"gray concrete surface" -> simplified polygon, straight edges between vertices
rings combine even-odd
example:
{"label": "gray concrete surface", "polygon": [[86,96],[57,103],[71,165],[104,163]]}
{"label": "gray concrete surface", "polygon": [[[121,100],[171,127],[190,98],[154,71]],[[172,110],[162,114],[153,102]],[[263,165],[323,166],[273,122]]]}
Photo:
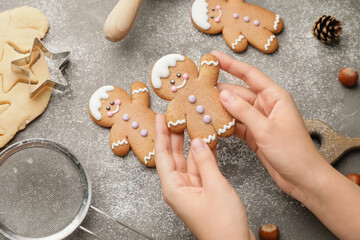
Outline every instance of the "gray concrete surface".
{"label": "gray concrete surface", "polygon": [[[158,58],[169,53],[182,53],[197,62],[201,56],[216,48],[236,58],[257,66],[292,94],[304,118],[322,119],[344,135],[359,137],[360,104],[360,88],[348,89],[341,86],[337,79],[339,70],[348,66],[360,71],[360,13],[359,0],[306,0],[300,1],[276,0],[249,0],[248,2],[260,5],[281,15],[285,23],[285,29],[279,36],[279,50],[271,55],[266,55],[251,47],[243,54],[234,54],[226,45],[221,36],[209,36],[200,32],[192,25],[189,14],[193,0],[144,0],[137,19],[128,37],[120,43],[109,43],[103,36],[102,29],[105,19],[117,0],[61,0],[57,1],[35,0],[22,0],[12,1],[0,0],[0,11],[26,5],[40,8],[50,20],[50,29],[44,41],[51,50],[71,50],[71,64],[67,72],[71,82],[71,90],[64,94],[54,93],[46,111],[23,131],[19,132],[9,144],[25,139],[35,137],[51,139],[68,147],[84,165],[90,176],[93,186],[93,204],[118,219],[158,239],[193,239],[194,237],[180,220],[162,200],[161,190],[156,170],[144,167],[131,152],[124,158],[113,156],[108,143],[109,131],[94,124],[88,114],[87,106],[89,98],[96,89],[106,84],[118,85],[128,91],[133,81],[143,81],[149,86],[149,75],[152,66]],[[220,169],[239,194],[247,210],[251,229],[256,233],[261,224],[274,223],[280,227],[281,239],[337,239],[304,206],[279,190],[257,158],[243,141],[233,138],[221,139],[218,146]],[[344,30],[340,42],[332,46],[327,46],[314,39],[311,32],[313,22],[323,14],[330,14],[342,21]],[[140,239],[140,237],[115,226],[90,211],[82,226],[97,233],[105,239]],[[360,151],[353,151],[342,158],[335,166],[341,173],[360,172]],[[167,102],[160,99],[151,90],[151,106],[155,112],[165,112]],[[242,83],[239,80],[221,71],[219,82]],[[78,230],[68,239],[95,239],[88,234]],[[185,153],[190,143],[187,138]]]}

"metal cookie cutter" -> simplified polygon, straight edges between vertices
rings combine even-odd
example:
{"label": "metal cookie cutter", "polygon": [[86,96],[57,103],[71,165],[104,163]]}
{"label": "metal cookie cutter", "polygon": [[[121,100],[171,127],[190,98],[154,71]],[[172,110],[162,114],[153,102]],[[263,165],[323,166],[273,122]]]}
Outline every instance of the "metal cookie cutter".
{"label": "metal cookie cutter", "polygon": [[[68,63],[69,59],[70,52],[68,51],[56,53],[50,52],[39,38],[35,38],[31,49],[29,54],[25,57],[12,61],[11,64],[12,70],[28,76],[29,78],[29,91],[30,97],[33,97],[45,87],[51,87],[55,89],[64,92],[68,87],[68,83],[64,77],[62,72]],[[43,55],[39,54],[42,52],[46,57],[46,61],[49,68],[50,74],[50,79],[47,79],[36,87],[33,91],[31,88],[31,66]]]}

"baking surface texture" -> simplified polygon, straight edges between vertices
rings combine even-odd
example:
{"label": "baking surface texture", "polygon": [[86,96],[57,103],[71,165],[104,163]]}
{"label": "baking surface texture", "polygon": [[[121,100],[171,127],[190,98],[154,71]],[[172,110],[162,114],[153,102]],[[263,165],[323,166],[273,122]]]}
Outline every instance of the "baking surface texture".
{"label": "baking surface texture", "polygon": [[[109,148],[109,131],[95,124],[88,115],[88,101],[95,90],[104,85],[115,85],[127,90],[134,81],[143,81],[150,87],[150,71],[157,59],[170,53],[179,53],[196,60],[216,48],[238,59],[254,65],[263,71],[292,94],[303,117],[322,120],[344,135],[360,138],[360,88],[350,89],[342,87],[338,80],[338,73],[344,66],[360,71],[360,13],[360,3],[356,0],[291,1],[285,0],[248,0],[280,15],[284,21],[285,27],[283,32],[277,36],[280,44],[278,50],[273,54],[267,55],[250,46],[244,53],[236,54],[225,44],[221,35],[210,36],[199,31],[192,25],[190,13],[193,0],[144,0],[132,29],[128,36],[120,43],[111,43],[106,40],[102,30],[105,19],[118,0],[64,0],[52,1],[40,0],[34,1],[26,0],[10,1],[0,0],[1,11],[27,5],[40,9],[50,21],[50,29],[43,42],[53,51],[71,51],[70,64],[65,73],[71,82],[71,90],[62,94],[54,91],[46,111],[23,131],[19,132],[9,144],[32,137],[45,138],[56,141],[67,147],[77,156],[89,173],[93,188],[93,205],[135,228],[139,229],[157,239],[194,239],[193,235],[163,201],[159,179],[155,169],[145,168],[132,152],[123,158],[115,156]],[[247,210],[251,229],[256,233],[262,224],[273,223],[279,226],[282,239],[336,239],[305,207],[279,190],[259,161],[244,142],[232,137],[225,139],[219,139],[218,152],[220,169],[239,194]],[[343,32],[341,42],[328,47],[312,36],[312,24],[323,14],[333,15],[343,23]],[[82,225],[107,239],[136,239],[140,238],[124,229],[113,230],[109,227],[105,227],[108,223],[91,210]],[[335,167],[343,173],[360,172],[360,151],[354,151],[343,157]],[[167,103],[150,90],[151,106],[155,112],[165,112]],[[218,82],[241,84],[241,81],[221,71]],[[78,229],[69,239],[92,239],[94,238]],[[187,137],[185,153],[189,150],[189,141]]]}

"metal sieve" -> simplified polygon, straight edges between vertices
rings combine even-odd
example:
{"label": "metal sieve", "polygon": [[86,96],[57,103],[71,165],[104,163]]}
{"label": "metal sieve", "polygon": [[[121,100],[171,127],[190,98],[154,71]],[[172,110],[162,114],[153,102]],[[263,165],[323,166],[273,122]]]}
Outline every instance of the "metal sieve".
{"label": "metal sieve", "polygon": [[[9,239],[22,240],[47,240],[62,239],[68,236],[79,227],[86,215],[90,206],[107,218],[111,217],[90,205],[91,199],[91,185],[88,177],[83,167],[73,154],[69,152],[66,148],[55,142],[42,139],[30,139],[22,141],[10,146],[0,153],[0,233]],[[140,232],[114,219],[111,220],[137,233],[146,238],[151,239],[151,238]],[[97,235],[82,227],[79,228],[99,238]]]}

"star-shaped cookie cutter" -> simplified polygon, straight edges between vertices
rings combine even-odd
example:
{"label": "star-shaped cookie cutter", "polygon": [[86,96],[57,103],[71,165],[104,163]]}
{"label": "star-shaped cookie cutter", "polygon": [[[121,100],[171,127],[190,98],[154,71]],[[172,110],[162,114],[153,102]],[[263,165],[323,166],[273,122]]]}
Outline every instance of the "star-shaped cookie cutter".
{"label": "star-shaped cookie cutter", "polygon": [[[68,51],[55,53],[48,50],[43,43],[39,38],[35,38],[31,49],[29,55],[11,62],[12,70],[28,76],[29,80],[29,93],[30,97],[34,96],[38,93],[45,87],[52,87],[52,88],[63,92],[67,89],[69,85],[64,76],[62,70],[65,68],[69,61],[70,52]],[[50,72],[50,78],[45,80],[40,84],[33,90],[31,88],[31,66],[42,56],[39,53],[40,50],[46,57],[46,61]],[[28,66],[30,65],[29,69],[24,68],[24,66]]]}

